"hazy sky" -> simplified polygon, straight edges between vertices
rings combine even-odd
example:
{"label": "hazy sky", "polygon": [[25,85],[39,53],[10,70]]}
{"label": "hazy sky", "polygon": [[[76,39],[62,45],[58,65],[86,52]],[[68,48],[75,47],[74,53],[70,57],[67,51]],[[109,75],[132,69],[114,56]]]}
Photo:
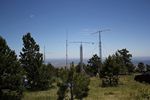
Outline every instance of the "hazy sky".
{"label": "hazy sky", "polygon": [[[22,48],[22,36],[28,32],[32,33],[32,35],[37,43],[41,46],[41,52],[43,52],[43,48],[45,44],[46,50],[46,58],[65,58],[65,51],[66,29],[68,32],[68,37],[69,41],[76,41],[95,42],[95,45],[87,44],[83,44],[84,53],[84,57],[91,57],[93,54],[98,53],[98,34],[92,35],[90,33],[97,31],[100,29],[109,29],[112,31],[104,32],[102,34],[102,52],[104,57],[109,56],[107,55],[114,53],[118,49],[126,48],[132,53],[134,57],[137,56],[150,56],[150,44],[149,46],[150,40],[150,0],[0,0],[0,35],[6,39],[8,44],[11,48],[11,49],[15,50],[18,55]],[[69,44],[68,50],[69,58],[79,58],[79,44]]]}

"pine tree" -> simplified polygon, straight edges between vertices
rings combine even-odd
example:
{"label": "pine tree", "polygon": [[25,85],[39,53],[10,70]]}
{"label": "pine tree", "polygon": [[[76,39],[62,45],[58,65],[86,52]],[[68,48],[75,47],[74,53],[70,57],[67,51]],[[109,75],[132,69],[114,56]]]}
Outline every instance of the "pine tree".
{"label": "pine tree", "polygon": [[75,96],[75,98],[81,100],[85,97],[89,95],[88,94],[89,88],[88,88],[90,81],[89,77],[86,77],[88,76],[84,73],[76,73],[74,76],[73,92]]}
{"label": "pine tree", "polygon": [[122,74],[128,74],[126,73],[130,74],[134,71],[134,67],[131,61],[132,55],[132,53],[131,55],[127,49],[122,49],[117,51],[118,55],[122,58],[123,63],[122,70],[123,70]]}
{"label": "pine tree", "polygon": [[100,67],[100,59],[97,55],[96,53],[94,56],[93,54],[93,57],[88,60],[88,63],[86,69],[87,73],[91,74],[92,77],[94,75],[95,77],[98,72],[98,68]]}
{"label": "pine tree", "polygon": [[150,65],[148,64],[146,64],[146,71],[149,72],[150,72]]}
{"label": "pine tree", "polygon": [[120,67],[119,63],[117,63],[119,59],[118,58],[116,55],[111,55],[113,56],[110,56],[107,58],[106,59],[104,62],[101,73],[102,81],[102,85],[103,87],[112,86],[117,86],[118,84],[118,82],[119,78],[118,78]]}
{"label": "pine tree", "polygon": [[68,97],[67,95],[69,91],[68,86],[68,81],[67,83],[68,78],[68,74],[69,70],[67,68],[66,70],[62,68],[58,70],[58,76],[60,79],[57,83],[57,85],[59,88],[57,92],[58,97],[57,100],[63,100]]}
{"label": "pine tree", "polygon": [[143,62],[139,62],[138,65],[138,69],[140,73],[144,72],[145,70],[145,66]]}
{"label": "pine tree", "polygon": [[11,50],[4,39],[0,36],[0,99],[3,100],[7,99],[8,100],[13,100],[13,99],[17,100],[21,99],[23,88],[23,71],[22,67],[21,67],[16,55],[14,51]]}
{"label": "pine tree", "polygon": [[43,64],[43,55],[39,52],[40,50],[40,48],[38,44],[36,44],[35,40],[31,37],[30,33],[26,33],[28,34],[24,35],[22,39],[23,39],[23,44],[24,48],[23,46],[22,51],[20,54],[21,59],[20,60],[22,65],[26,72],[27,80],[28,78],[28,83],[30,87],[32,90],[41,89],[45,89],[49,87],[50,86],[48,86],[50,81],[49,80],[50,77],[46,75],[48,74],[46,73],[49,73],[46,66],[44,65]]}

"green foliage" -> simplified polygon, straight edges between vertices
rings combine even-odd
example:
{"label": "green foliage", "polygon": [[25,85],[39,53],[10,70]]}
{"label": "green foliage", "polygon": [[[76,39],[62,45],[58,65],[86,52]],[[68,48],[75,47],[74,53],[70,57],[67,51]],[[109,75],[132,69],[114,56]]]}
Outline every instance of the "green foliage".
{"label": "green foliage", "polygon": [[39,52],[40,48],[38,44],[36,44],[36,43],[32,37],[31,37],[30,33],[26,33],[28,34],[24,35],[22,39],[23,39],[23,44],[24,48],[23,46],[22,51],[20,54],[21,59],[20,59],[22,67],[25,69],[27,78],[28,80],[28,82],[30,89],[34,90],[39,89],[45,89],[49,87],[50,79],[49,70],[51,70],[47,67],[49,66],[43,65],[43,55]]}
{"label": "green foliage", "polygon": [[138,65],[138,71],[141,73],[145,71],[145,66],[143,62],[139,62]]}
{"label": "green foliage", "polygon": [[[101,85],[100,79],[95,77],[91,77],[90,80],[89,90],[88,95],[87,97],[83,98],[83,100],[149,100],[150,89],[150,85],[137,82],[133,80],[135,76],[133,74],[131,75],[123,75],[119,76],[119,83],[120,85],[116,87],[106,87],[108,88],[99,87],[99,85]],[[57,100],[57,92],[58,88],[54,88],[44,91],[26,91],[24,92],[24,96],[22,100]],[[65,98],[67,99],[60,99],[63,100],[69,100],[69,98]],[[77,100],[79,99],[74,99]]]}
{"label": "green foliage", "polygon": [[58,70],[58,76],[60,79],[57,83],[57,85],[59,88],[57,92],[58,98],[57,97],[58,100],[62,100],[68,96],[66,95],[68,91],[67,76],[68,78],[68,69],[66,69],[66,70],[62,68]]}
{"label": "green foliage", "polygon": [[135,71],[135,67],[133,63],[129,63],[127,66],[128,72],[128,74],[134,73]]}
{"label": "green foliage", "polygon": [[149,72],[150,72],[150,65],[146,64],[146,71]]}
{"label": "green foliage", "polygon": [[100,59],[97,55],[96,53],[94,56],[93,54],[93,57],[88,60],[88,63],[86,69],[85,69],[87,73],[91,76],[96,76],[96,75],[98,72],[98,68],[100,68]]}
{"label": "green foliage", "polygon": [[[75,67],[77,68],[75,68],[77,73],[80,73],[81,71],[81,64],[80,63]],[[83,69],[87,74],[89,70],[87,70],[87,68],[86,64],[83,63]]]}
{"label": "green foliage", "polygon": [[69,91],[67,90],[68,88],[67,84],[59,83],[56,85],[60,88],[59,89],[57,93],[58,97],[57,100],[63,100],[67,97],[66,93]]}
{"label": "green foliage", "polygon": [[50,87],[51,87],[53,81],[52,78],[54,76],[52,70],[53,72],[52,67],[52,65],[50,64],[46,65],[44,65],[39,69],[40,71],[39,72],[39,76],[38,85],[39,89],[40,89],[44,90],[49,88]]}
{"label": "green foliage", "polygon": [[50,63],[48,63],[47,66],[49,68],[49,72],[50,76],[56,76],[57,72],[57,69]]}
{"label": "green foliage", "polygon": [[150,90],[146,88],[140,88],[142,89],[138,89],[138,93],[135,95],[135,99],[138,100],[150,100]]}
{"label": "green foliage", "polygon": [[130,52],[126,49],[121,49],[123,50],[118,50],[118,53],[122,56],[124,64],[126,64],[130,63],[132,55],[128,53]]}
{"label": "green foliage", "polygon": [[62,100],[66,98],[67,97],[68,89],[68,82],[67,84],[68,72],[70,70],[66,69],[66,70],[62,68],[58,71],[58,76],[60,79],[57,83],[57,85],[59,88],[57,92],[58,98],[56,99],[61,100]]}
{"label": "green foliage", "polygon": [[102,82],[102,86],[117,86],[118,84],[118,79],[119,81],[118,75],[121,74],[129,74],[133,73],[133,72],[135,68],[131,61],[131,58],[132,56],[127,49],[121,49],[123,50],[118,50],[116,53],[111,56],[110,56],[104,61],[104,65],[101,72],[101,75],[103,79]]}
{"label": "green foliage", "polygon": [[0,65],[0,99],[5,100],[5,99],[9,100],[16,99],[14,100],[18,99],[21,99],[23,88],[23,70],[21,66],[20,68],[20,64],[14,51],[11,50],[8,46],[5,40],[0,36],[0,62],[1,60]]}
{"label": "green foliage", "polygon": [[133,73],[135,68],[131,61],[132,55],[132,53],[131,55],[127,49],[121,49],[123,50],[119,50],[115,53],[119,56],[121,57],[119,58],[123,61],[119,62],[122,63],[121,70],[120,68],[121,73],[119,74],[129,74]]}
{"label": "green foliage", "polygon": [[74,93],[76,98],[78,99],[82,99],[84,97],[88,96],[89,87],[88,89],[88,87],[90,80],[86,75],[85,73],[76,73],[76,75],[74,77],[74,85],[73,89],[74,87],[73,92]]}
{"label": "green foliage", "polygon": [[101,73],[102,79],[102,85],[103,87],[112,86],[117,86],[118,85],[118,81],[119,77],[118,79],[119,71],[119,67],[121,66],[117,63],[118,57],[114,55],[112,56],[110,56],[107,58],[106,59],[104,62],[104,67],[103,65]]}
{"label": "green foliage", "polygon": [[[58,100],[62,100],[68,97],[69,98],[72,100],[74,100],[74,98],[81,99],[84,97],[86,97],[88,94],[89,89],[88,86],[90,81],[88,77],[87,77],[85,73],[77,73],[75,68],[74,65],[75,64],[72,64],[70,69],[64,70],[65,69],[61,69],[60,73],[61,77],[60,75],[60,80],[57,85],[59,88],[58,93],[57,91],[58,96]],[[68,94],[70,94],[70,98],[69,96]]]}

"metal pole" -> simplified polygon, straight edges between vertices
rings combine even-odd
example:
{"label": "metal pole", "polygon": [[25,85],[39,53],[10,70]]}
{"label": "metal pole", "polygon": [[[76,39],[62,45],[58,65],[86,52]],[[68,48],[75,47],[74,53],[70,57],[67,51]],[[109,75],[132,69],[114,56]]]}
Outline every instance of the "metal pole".
{"label": "metal pole", "polygon": [[45,62],[45,44],[44,46],[44,64]]}
{"label": "metal pole", "polygon": [[81,41],[80,50],[80,67],[82,73],[83,71],[83,52],[82,43]]}
{"label": "metal pole", "polygon": [[99,31],[99,51],[100,63],[100,69],[99,67],[98,72],[99,74],[102,67],[102,51],[101,38],[101,31]]}
{"label": "metal pole", "polygon": [[65,69],[68,68],[68,32],[66,32],[66,65]]}
{"label": "metal pole", "polygon": [[78,41],[76,42],[69,42],[72,43],[80,43],[80,63],[79,61],[80,65],[80,71],[83,72],[84,72],[83,63],[83,45],[82,44],[84,43],[91,44],[89,43],[94,44],[93,42],[86,42]]}
{"label": "metal pole", "polygon": [[102,47],[101,36],[101,32],[107,31],[111,31],[108,29],[104,29],[106,30],[100,30],[96,32],[92,33],[93,34],[98,33],[99,34],[98,38],[99,36],[99,44],[98,48],[99,46],[99,51],[100,63],[100,67],[98,68],[98,72],[99,74],[102,67]]}

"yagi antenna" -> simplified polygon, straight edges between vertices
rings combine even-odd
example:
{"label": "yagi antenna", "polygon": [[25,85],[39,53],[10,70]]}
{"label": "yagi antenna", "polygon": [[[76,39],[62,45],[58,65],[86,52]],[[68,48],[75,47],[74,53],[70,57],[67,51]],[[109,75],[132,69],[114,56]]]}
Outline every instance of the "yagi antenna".
{"label": "yagi antenna", "polygon": [[99,74],[102,67],[102,47],[101,43],[102,45],[101,38],[101,33],[106,31],[110,31],[110,29],[105,29],[103,30],[99,30],[96,32],[90,34],[98,34],[99,36],[98,35],[99,41],[99,51],[100,63],[100,68],[98,68],[98,72]]}

